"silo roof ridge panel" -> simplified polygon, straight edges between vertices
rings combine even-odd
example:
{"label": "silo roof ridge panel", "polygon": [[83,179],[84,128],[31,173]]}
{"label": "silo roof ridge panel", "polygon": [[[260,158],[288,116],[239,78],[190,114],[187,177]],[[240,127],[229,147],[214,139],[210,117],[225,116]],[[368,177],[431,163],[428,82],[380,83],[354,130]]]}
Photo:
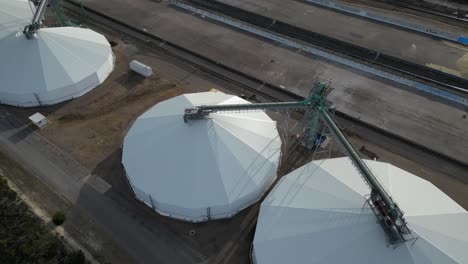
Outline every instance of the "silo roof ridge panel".
{"label": "silo roof ridge panel", "polygon": [[[392,176],[392,181],[395,185],[391,189],[390,193],[392,197],[405,212],[405,216],[412,216],[438,214],[444,214],[466,212],[466,210],[450,198],[449,196],[439,189],[435,189],[434,188],[433,184],[421,178],[415,176],[399,168],[389,165],[388,174]],[[415,198],[420,201],[424,201],[424,203],[414,203]],[[429,193],[425,190],[429,188],[434,190]],[[403,182],[407,184],[400,184]]]}
{"label": "silo roof ridge panel", "polygon": [[[468,228],[468,213],[431,183],[391,165],[373,161],[365,161],[382,180],[382,186],[391,185],[390,194],[405,213],[405,218],[412,233],[418,240],[410,241],[396,248],[387,247],[387,237],[369,209],[363,210],[363,203],[349,205],[362,190],[363,180],[346,157],[317,162],[329,173],[323,175],[332,178],[336,183],[328,182],[321,178],[311,176],[305,179],[300,177],[294,172],[285,175],[264,201],[261,206],[253,247],[256,264],[275,264],[294,259],[294,263],[340,263],[344,262],[369,263],[468,263]],[[341,198],[331,207],[328,199],[320,197],[332,187],[337,189],[332,194],[339,193]],[[364,226],[353,220],[363,216],[370,221]],[[340,190],[339,186],[346,189],[355,188],[354,193],[348,195]],[[295,200],[308,202],[300,206],[314,209],[299,209]],[[358,231],[357,235],[344,233],[349,230]],[[363,227],[376,229],[369,232],[362,229]],[[350,211],[349,215],[339,213],[346,210]],[[298,230],[302,230],[303,234],[297,236]],[[345,221],[342,227],[339,221]],[[348,181],[361,182],[355,184]],[[323,188],[324,181],[327,187]]]}
{"label": "silo roof ridge panel", "polygon": [[[242,144],[242,141],[236,138],[231,138],[234,140],[226,140],[222,133],[226,132],[221,127],[214,130],[221,134],[220,138],[224,140],[219,140],[210,144],[217,155],[217,163],[220,170],[220,175],[226,187],[226,192],[231,199],[231,201],[243,196],[258,187],[258,180],[254,177],[257,173],[263,176],[262,170],[274,165],[262,156],[254,149],[250,148],[248,145]],[[225,156],[228,152],[230,156]],[[232,166],[234,161],[236,166]]]}
{"label": "silo roof ridge panel", "polygon": [[50,27],[48,28],[42,28],[38,31],[42,34],[46,34],[52,38],[57,38],[61,39],[66,38],[70,38],[75,39],[80,42],[84,45],[93,44],[91,43],[104,45],[110,47],[110,45],[105,36],[101,34],[96,34],[96,32],[92,30],[87,28],[73,27]]}
{"label": "silo roof ridge panel", "polygon": [[[308,201],[320,201],[319,204],[325,208],[329,208],[330,205],[316,198],[313,199],[309,196],[317,194],[327,194],[342,199],[347,202],[342,204],[344,205],[348,204],[348,206],[342,206],[346,208],[352,205],[359,206],[357,207],[364,205],[365,200],[361,194],[354,189],[349,187],[348,185],[342,184],[340,180],[332,176],[325,170],[311,162],[299,168],[288,174],[290,177],[284,178],[283,176],[282,184],[277,186],[278,190],[267,197],[265,203],[274,205],[303,206],[311,205],[316,203],[309,204]],[[317,181],[321,182],[317,185]],[[286,204],[279,204],[281,203],[288,203]]]}
{"label": "silo roof ridge panel", "polygon": [[264,111],[258,111],[250,112],[252,111],[242,112],[222,112],[221,110],[221,112],[210,114],[214,117],[219,118],[234,118],[253,121],[260,123],[277,123],[271,119],[267,119],[270,117],[264,115]]}
{"label": "silo roof ridge panel", "polygon": [[[55,57],[59,58],[60,63],[61,67],[65,69],[68,75],[76,82],[83,78],[96,72],[97,70],[97,61],[101,62],[109,56],[104,56],[96,57],[96,56],[91,60],[96,61],[92,63],[81,57],[81,55],[85,49],[93,49],[93,47],[82,46],[81,49],[72,49],[66,45],[68,43],[63,43],[55,39],[50,37],[49,34],[39,34],[39,36],[43,38],[45,42],[39,42],[49,50]],[[109,55],[109,51],[105,51],[105,54]]]}
{"label": "silo roof ridge panel", "polygon": [[[164,201],[165,205],[164,212],[171,215],[171,208],[178,208],[176,214],[188,220],[200,221],[201,219],[194,216],[192,209],[213,208],[216,217],[228,217],[257,200],[262,193],[266,190],[268,183],[275,179],[280,153],[269,153],[276,155],[268,159],[264,158],[260,152],[266,148],[268,141],[265,137],[269,134],[260,134],[251,129],[241,128],[247,124],[237,121],[229,123],[224,116],[220,123],[227,122],[229,128],[223,126],[218,123],[216,117],[184,123],[183,116],[185,108],[201,105],[216,104],[229,99],[234,96],[216,92],[207,92],[181,95],[155,105],[136,120],[126,137],[124,141],[124,152],[132,151],[133,148],[140,148],[131,154],[124,153],[122,161],[127,171],[128,177],[134,178],[145,177],[144,174],[138,174],[138,169],[145,166],[147,171],[160,171],[164,177],[170,178],[174,182],[169,182],[165,179],[154,178],[155,183],[152,185],[132,180],[135,185],[143,191],[151,194],[156,203]],[[177,184],[190,184],[191,180],[196,180],[197,189],[178,188]],[[265,122],[265,126],[255,126],[261,129],[276,129],[275,122]],[[248,141],[253,137],[258,141],[249,145]],[[272,140],[275,145],[280,149],[280,141]],[[154,191],[154,184],[165,190]],[[183,196],[172,197],[181,192],[185,192]],[[196,173],[197,178],[186,179]],[[138,155],[146,156],[142,159],[138,159]],[[278,136],[277,131],[270,135]],[[254,164],[256,159],[261,164]],[[196,198],[201,193],[202,198]],[[144,132],[137,131],[142,128]],[[139,123],[145,124],[140,127]],[[161,159],[154,159],[161,156]]]}
{"label": "silo roof ridge panel", "polygon": [[[279,206],[284,207],[286,206],[301,209],[311,209],[309,210],[317,209],[330,210],[335,209],[337,210],[342,209],[359,208],[364,205],[365,199],[361,196],[349,189],[341,187],[342,193],[337,192],[331,192],[330,190],[322,189],[318,187],[307,186],[305,183],[302,187],[292,185],[281,191],[287,192],[287,195],[281,196],[273,196],[265,202],[270,206]],[[346,199],[346,195],[350,195],[353,199]],[[324,179],[322,178],[317,178],[313,180]]]}
{"label": "silo roof ridge panel", "polygon": [[[340,210],[310,209],[296,208],[285,206],[266,206],[264,211],[262,206],[262,214],[267,215],[270,219],[266,224],[259,226],[256,231],[260,234],[256,242],[280,239],[286,237],[294,237],[298,235],[325,235],[328,231],[342,232],[341,229],[347,229],[356,225],[365,225],[364,228],[373,228],[369,225],[376,222],[375,216],[370,211],[365,214],[356,212],[355,208],[346,212],[346,209]],[[274,227],[267,224],[274,223]]]}
{"label": "silo roof ridge panel", "polygon": [[20,32],[30,21],[21,19],[14,20],[3,18],[0,15],[0,32],[3,36],[4,33],[5,35],[11,33],[16,34]]}
{"label": "silo roof ridge panel", "polygon": [[[63,66],[68,64],[72,64],[76,65],[78,63],[69,63],[73,60],[67,56],[69,53],[62,54],[61,47],[53,42],[47,44],[42,41],[37,41],[38,52],[41,58],[36,62],[41,63],[40,67],[42,70],[47,91],[50,91],[49,87],[54,88],[62,87],[77,82],[69,75],[69,69],[64,68]],[[68,58],[66,62],[61,61],[64,55]],[[75,66],[74,66],[74,68],[80,68]],[[81,72],[81,69],[77,70]],[[89,69],[89,73],[90,71],[93,69]]]}
{"label": "silo roof ridge panel", "polygon": [[[101,34],[88,30],[84,31],[73,28],[43,28],[38,31],[35,38],[29,40],[20,32],[5,34],[0,33],[0,55],[1,59],[8,58],[8,65],[1,65],[0,77],[7,85],[0,87],[0,101],[17,106],[31,107],[46,104],[53,104],[72,99],[89,91],[105,80],[114,67],[113,53],[108,43]],[[88,41],[80,41],[80,32],[86,32],[95,36],[98,44],[101,40],[103,48],[98,49],[99,45]],[[18,75],[24,75],[24,72],[28,72],[28,78],[18,78]],[[61,31],[63,35],[54,34],[55,31]],[[65,31],[69,35],[68,40],[65,36]]]}
{"label": "silo roof ridge panel", "polygon": [[[259,144],[254,145],[250,145],[244,138],[242,138],[223,127],[218,124],[215,124],[215,128],[219,137],[223,139],[222,141],[228,148],[237,158],[238,160],[242,160],[243,166],[249,166],[257,159],[261,159],[265,162],[269,162],[269,157],[263,157],[267,153],[263,153],[264,147]],[[248,167],[244,167],[245,170]]]}
{"label": "silo roof ridge panel", "polygon": [[[134,125],[135,129],[132,129],[133,133],[126,137],[125,145],[127,148],[129,153],[132,153],[128,157],[134,157],[138,162],[138,155],[152,156],[155,160],[162,156],[168,155],[165,151],[161,151],[160,155],[154,155],[153,153],[158,150],[175,149],[181,152],[182,157],[188,151],[183,151],[186,145],[190,140],[185,131],[181,127],[185,124],[174,116],[165,116],[163,117],[159,117],[157,122],[158,126],[153,126],[152,122],[144,120],[143,126],[147,124],[151,127],[149,129],[142,126],[140,121]],[[156,163],[148,163],[147,166],[151,167],[156,166]],[[170,128],[162,131],[161,128]],[[145,130],[140,133],[140,128]],[[188,162],[190,160],[184,160],[184,162]]]}
{"label": "silo roof ridge panel", "polygon": [[216,105],[220,102],[224,100],[226,100],[234,96],[220,92],[203,92],[201,93],[192,93],[181,95],[187,98],[193,106],[206,105]]}
{"label": "silo roof ridge panel", "polygon": [[[313,166],[318,166],[325,171],[342,183],[354,190],[362,196],[370,194],[370,188],[358,172],[348,157],[342,157],[338,158],[313,161],[316,164]],[[377,170],[376,176],[380,181],[380,177]],[[305,165],[310,167],[310,164]],[[364,160],[367,165],[369,164]]]}
{"label": "silo roof ridge panel", "polygon": [[[219,177],[214,177],[219,174],[218,166],[204,166],[215,159],[211,151],[202,151],[210,146],[204,145],[201,141],[193,142],[195,147],[205,154],[194,156],[184,150],[184,145],[188,144],[188,139],[175,131],[174,138],[180,138],[179,142],[168,141],[163,139],[159,140],[164,145],[159,145],[153,142],[147,146],[144,144],[140,145],[144,149],[138,151],[134,159],[139,161],[137,163],[127,162],[127,174],[131,178],[133,183],[138,186],[151,195],[160,202],[169,203],[180,200],[184,200],[187,207],[212,206],[217,205],[217,201],[227,202],[228,200],[223,187],[219,188],[221,182]],[[160,155],[156,156],[152,154],[155,148],[164,149],[164,155]],[[203,137],[201,129],[195,136],[199,138]],[[217,199],[210,200],[214,195]],[[141,166],[137,164],[146,164],[146,166]],[[194,164],[200,166],[191,166]]]}
{"label": "silo roof ridge panel", "polygon": [[[212,136],[208,132],[208,139],[210,142],[209,146],[210,146],[212,153],[216,153],[216,155],[213,155],[218,171],[218,175],[223,187],[228,202],[231,202],[237,198],[241,197],[248,188],[239,189],[238,186],[244,185],[245,181],[250,182],[249,179],[245,179],[245,177],[238,177],[244,172],[239,168],[243,168],[242,163],[238,159],[234,153],[229,149],[223,141],[219,140],[212,140],[219,138],[216,136]],[[217,133],[214,127],[210,131]],[[226,162],[227,159],[230,162]]]}
{"label": "silo roof ridge panel", "polygon": [[[242,128],[246,126],[236,126],[235,124],[231,124],[227,122],[220,122],[218,119],[212,122],[217,127],[221,127],[220,132],[226,139],[231,137],[237,139],[238,141],[247,145],[253,150],[264,157],[266,159],[271,159],[271,154],[269,146],[273,146],[279,149],[281,148],[276,145],[278,145],[274,138],[271,138],[273,135],[270,134],[270,138],[268,138],[265,136],[258,133],[254,133],[253,130]],[[222,133],[226,131],[228,133]]]}
{"label": "silo roof ridge panel", "polygon": [[[168,137],[172,135],[171,129],[181,129],[183,121],[178,115],[167,115],[165,116],[158,116],[157,118],[158,122],[153,122],[156,120],[147,118],[141,119],[133,125],[131,129],[127,133],[126,140],[127,142],[134,141],[140,141],[140,136],[145,136],[148,132],[150,135],[154,135],[154,139],[148,140],[141,144],[151,144],[157,140]],[[159,128],[163,126],[168,129],[161,131]]]}
{"label": "silo roof ridge panel", "polygon": [[[385,234],[374,221],[369,220],[368,222],[361,222],[353,228],[352,226],[344,226],[337,229],[333,229],[318,233],[303,233],[298,235],[275,239],[255,242],[254,250],[257,257],[260,256],[262,263],[288,263],[292,261],[296,263],[361,263],[364,258],[371,260],[365,263],[402,263],[395,260],[395,256],[391,261],[379,255],[389,250],[385,241]],[[402,249],[397,248],[393,252],[397,259],[409,259],[412,257],[406,252],[398,252]],[[334,241],[335,236],[343,238],[338,245]],[[312,254],[307,252],[315,251],[313,249],[319,250],[319,253]],[[257,248],[264,249],[260,252],[257,252]],[[275,253],[272,253],[273,249]]]}
{"label": "silo roof ridge panel", "polygon": [[28,4],[28,1],[24,0],[20,1],[8,0],[0,0],[0,38],[3,38],[11,33],[15,34],[22,31],[23,28],[31,22],[33,15],[33,7]]}
{"label": "silo roof ridge panel", "polygon": [[223,100],[218,103],[220,105],[237,104],[251,104],[248,101],[239,97],[230,95],[230,96]]}
{"label": "silo roof ridge panel", "polygon": [[140,116],[136,119],[138,120],[147,118],[149,119],[160,116],[176,115],[180,115],[181,121],[184,113],[185,108],[193,107],[193,105],[187,97],[183,95],[179,95],[168,100],[160,102],[146,111]]}
{"label": "silo roof ridge panel", "polygon": [[387,192],[391,192],[392,186],[392,182],[396,179],[388,176],[390,175],[389,170],[391,169],[389,164],[377,161],[372,162],[372,160],[364,160],[364,161],[373,174],[374,174],[381,185]]}
{"label": "silo roof ridge panel", "polygon": [[[165,117],[158,117],[159,122],[162,119],[171,121],[175,126],[171,126],[168,130],[163,130],[165,123],[158,122],[157,133],[149,133],[146,138],[150,138],[150,140],[141,140],[135,137],[135,146],[131,141],[127,142],[133,146],[125,151],[134,152],[128,157],[129,177],[134,178],[133,183],[143,185],[146,192],[151,193],[165,201],[164,195],[173,196],[177,186],[183,183],[186,193],[199,193],[202,189],[205,192],[213,194],[211,186],[220,180],[215,176],[220,174],[215,162],[214,152],[206,150],[211,146],[203,143],[209,141],[203,127],[207,124],[198,123],[199,129],[188,131],[182,127],[187,125],[180,119],[175,116],[169,118]],[[152,184],[145,184],[137,179],[149,177],[157,172],[159,177],[153,177],[154,183]],[[208,201],[200,201],[205,196],[199,196],[189,200],[187,204],[191,202],[199,202],[204,205],[209,205]],[[186,150],[187,145],[190,145],[204,155],[192,155],[191,152]],[[131,161],[132,157],[139,164],[147,164],[143,166],[138,165],[132,170]],[[160,155],[154,154],[157,149],[161,149]],[[154,184],[158,184],[158,191],[154,190]],[[205,186],[195,187],[200,184],[205,184]],[[215,166],[205,166],[211,163]],[[166,190],[173,190],[166,194]],[[198,139],[192,142],[192,138]]]}
{"label": "silo roof ridge panel", "polygon": [[[31,78],[35,81],[35,87],[39,93],[46,91],[46,83],[44,77],[43,68],[37,66],[37,63],[27,63],[20,58],[30,58],[30,61],[36,62],[41,60],[39,46],[32,43],[26,42],[26,38],[22,35],[15,37],[12,33],[13,37],[9,37],[0,41],[0,55],[1,59],[13,63],[0,63],[0,80],[2,80],[3,84],[0,88],[0,92],[3,90],[13,94],[25,94],[30,93]],[[23,78],[26,73],[28,74],[28,78]],[[18,58],[18,54],[22,54],[22,56]]]}
{"label": "silo roof ridge panel", "polygon": [[[81,38],[77,38],[72,35],[58,35],[54,36],[52,32],[45,34],[42,32],[40,33],[56,43],[65,44],[66,48],[62,46],[60,47],[67,50],[71,54],[75,52],[79,53],[79,59],[85,63],[89,65],[94,69],[101,67],[103,59],[107,59],[110,51],[111,53],[111,47],[107,43],[103,42],[94,42],[82,40]],[[83,50],[83,46],[86,46],[87,48]]]}
{"label": "silo roof ridge panel", "polygon": [[32,18],[34,14],[33,13],[35,8],[32,4],[30,5],[28,1],[24,0],[19,1],[11,0],[0,0],[0,21],[4,22],[13,21],[22,21],[31,22]]}
{"label": "silo roof ridge panel", "polygon": [[[466,224],[468,221],[468,213],[443,214],[439,215],[415,216],[409,217],[411,221],[411,230],[417,234],[417,236],[422,237],[436,249],[444,253],[448,257],[455,260],[459,263],[465,263],[468,261],[468,257],[466,250],[468,247],[468,232],[466,228]],[[460,221],[461,218],[465,221]]]}
{"label": "silo roof ridge panel", "polygon": [[244,116],[240,114],[234,115],[226,115],[212,114],[212,120],[222,125],[231,127],[235,126],[242,129],[247,132],[261,136],[265,138],[270,138],[274,136],[278,135],[276,127],[276,123],[268,120],[260,119],[252,119],[247,116]]}

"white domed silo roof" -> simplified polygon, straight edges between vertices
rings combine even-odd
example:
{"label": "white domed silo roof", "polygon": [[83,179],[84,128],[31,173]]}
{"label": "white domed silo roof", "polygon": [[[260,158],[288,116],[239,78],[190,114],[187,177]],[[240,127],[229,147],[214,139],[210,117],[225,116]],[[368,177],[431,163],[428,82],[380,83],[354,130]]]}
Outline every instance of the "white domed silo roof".
{"label": "white domed silo roof", "polygon": [[275,179],[281,152],[281,141],[276,128],[276,122],[270,119],[264,112],[220,113],[211,114],[207,119],[195,120],[185,124],[183,118],[184,110],[198,105],[248,103],[239,97],[217,92],[205,92],[181,95],[157,104],[138,118],[127,134],[124,141],[122,162],[131,186],[137,198],[153,208],[161,214],[188,221],[197,222],[213,219],[226,218],[259,200]]}
{"label": "white domed silo roof", "polygon": [[363,264],[386,263],[390,264],[423,263],[468,263],[468,213],[439,189],[429,182],[389,164],[373,161],[365,161],[405,214],[405,218],[412,233],[417,240],[404,243],[395,248],[387,245],[387,237],[376,217],[368,206],[363,208],[365,201],[364,196],[371,192],[362,178],[346,157],[312,162],[283,177],[262,203],[253,244],[252,256],[256,264],[294,263],[298,264],[307,263],[358,263]]}
{"label": "white domed silo roof", "polygon": [[30,23],[34,13],[35,9],[33,4],[27,0],[0,0],[0,40],[3,36],[13,32],[17,32],[21,31],[24,27]]}
{"label": "white domed silo roof", "polygon": [[[114,57],[110,45],[104,36],[89,29],[69,27],[49,28],[40,28],[33,39],[27,39],[21,30],[29,23],[27,14],[32,12],[27,1],[14,0],[10,1],[0,0],[0,21],[5,21],[5,25],[0,25],[0,56],[2,63],[0,63],[0,103],[23,107],[29,107],[55,104],[78,97],[91,90],[102,83],[114,69]],[[15,21],[15,14],[20,14]]]}

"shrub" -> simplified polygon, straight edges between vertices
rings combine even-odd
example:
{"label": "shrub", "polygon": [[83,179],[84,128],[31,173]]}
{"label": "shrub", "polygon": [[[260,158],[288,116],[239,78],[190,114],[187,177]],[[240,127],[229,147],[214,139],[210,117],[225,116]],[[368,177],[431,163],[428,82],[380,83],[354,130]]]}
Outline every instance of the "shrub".
{"label": "shrub", "polygon": [[58,226],[62,225],[66,220],[66,216],[64,212],[60,211],[56,211],[58,212],[55,212],[52,218],[53,223]]}
{"label": "shrub", "polygon": [[80,250],[76,250],[78,251],[74,251],[68,254],[67,255],[64,261],[64,264],[84,264],[85,262],[85,257],[82,251]]}

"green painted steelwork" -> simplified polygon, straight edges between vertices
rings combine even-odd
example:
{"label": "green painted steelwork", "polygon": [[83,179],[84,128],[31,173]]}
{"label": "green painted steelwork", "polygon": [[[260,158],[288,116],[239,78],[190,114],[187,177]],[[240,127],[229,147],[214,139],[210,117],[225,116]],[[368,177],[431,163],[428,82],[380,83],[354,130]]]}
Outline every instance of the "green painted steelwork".
{"label": "green painted steelwork", "polygon": [[44,14],[46,10],[49,0],[42,0],[36,10],[32,19],[31,23],[24,28],[23,31],[28,40],[34,38],[34,34],[40,29],[41,25],[41,21]]}
{"label": "green painted steelwork", "polygon": [[[314,110],[313,108],[309,110],[306,110],[311,112],[310,121],[307,120],[305,121],[309,123],[308,126],[304,126],[305,128],[304,134],[302,140],[302,145],[309,148],[310,149],[316,145],[315,142],[315,133],[319,120],[319,112]],[[307,112],[306,115],[308,114]],[[316,144],[319,145],[321,144]]]}
{"label": "green painted steelwork", "polygon": [[324,108],[320,108],[319,110],[323,118],[334,134],[342,144],[346,151],[349,156],[369,183],[373,190],[377,192],[388,206],[393,217],[397,217],[398,210],[395,207],[394,203],[390,197],[373,174],[371,171],[360,157],[356,151],[345,137]]}
{"label": "green painted steelwork", "polygon": [[392,244],[399,244],[405,241],[403,234],[410,232],[406,227],[406,223],[403,217],[403,214],[396,204],[377,179],[376,177],[365,163],[360,157],[356,151],[337,126],[328,113],[327,109],[319,106],[317,109],[330,129],[340,142],[346,151],[347,154],[362,175],[369,184],[371,188],[371,201],[375,204],[380,200],[382,200],[385,207],[382,207],[390,215],[386,220],[384,215],[378,218],[385,231],[389,234],[390,238],[389,242]]}
{"label": "green painted steelwork", "polygon": [[54,7],[55,11],[57,15],[58,20],[61,26],[68,26],[68,24],[65,20],[62,12],[60,7],[58,3],[58,0],[52,0],[52,3]]}
{"label": "green painted steelwork", "polygon": [[203,105],[192,108],[186,109],[184,116],[184,121],[187,122],[191,120],[201,119],[207,116],[211,113],[220,112],[229,112],[253,110],[262,110],[285,109],[292,109],[307,108],[312,107],[316,104],[324,105],[325,100],[324,95],[326,87],[326,84],[319,84],[312,90],[308,98],[302,101],[296,102],[283,102],[267,103],[245,104],[236,104],[214,105]]}
{"label": "green painted steelwork", "polygon": [[36,10],[33,18],[30,24],[26,26],[23,30],[23,32],[28,39],[32,39],[33,38],[35,33],[41,28],[41,21],[46,11],[47,7],[47,5],[51,2],[54,7],[55,11],[57,15],[57,18],[61,26],[75,26],[77,25],[72,22],[68,21],[65,20],[59,4],[58,5],[58,0],[42,0]]}
{"label": "green painted steelwork", "polygon": [[[61,26],[74,27],[80,27],[80,23],[66,19],[66,18],[63,14],[62,10],[59,4],[59,0],[51,0],[53,5],[59,22]],[[82,1],[80,1],[80,5],[82,6]]]}
{"label": "green painted steelwork", "polygon": [[325,102],[326,90],[326,85],[322,83],[315,86],[311,91],[307,99],[297,102],[260,103],[254,104],[205,105],[198,106],[194,108],[185,109],[184,122],[189,122],[190,120],[205,119],[210,113],[236,111],[261,110],[284,109],[297,109],[304,108],[312,114],[307,118],[311,118],[309,125],[305,130],[306,136],[305,142],[314,142],[316,134],[315,130],[318,124],[319,115],[324,121],[345,149],[348,156],[369,185],[371,189],[371,198],[372,204],[369,204],[376,215],[380,223],[389,237],[389,244],[398,245],[406,241],[404,235],[411,234],[406,225],[402,212],[397,205],[379,182],[376,177],[364,162],[353,147],[340,130],[328,113],[335,110],[327,106]]}

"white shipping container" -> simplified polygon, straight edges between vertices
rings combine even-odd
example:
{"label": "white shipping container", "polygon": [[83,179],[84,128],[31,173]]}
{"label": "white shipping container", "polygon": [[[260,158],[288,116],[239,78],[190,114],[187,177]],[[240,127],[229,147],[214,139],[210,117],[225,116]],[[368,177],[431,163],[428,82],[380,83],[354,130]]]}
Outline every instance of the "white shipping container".
{"label": "white shipping container", "polygon": [[153,74],[152,69],[152,68],[142,63],[135,60],[132,60],[129,65],[132,71],[133,71],[145,77],[148,77],[152,75]]}

